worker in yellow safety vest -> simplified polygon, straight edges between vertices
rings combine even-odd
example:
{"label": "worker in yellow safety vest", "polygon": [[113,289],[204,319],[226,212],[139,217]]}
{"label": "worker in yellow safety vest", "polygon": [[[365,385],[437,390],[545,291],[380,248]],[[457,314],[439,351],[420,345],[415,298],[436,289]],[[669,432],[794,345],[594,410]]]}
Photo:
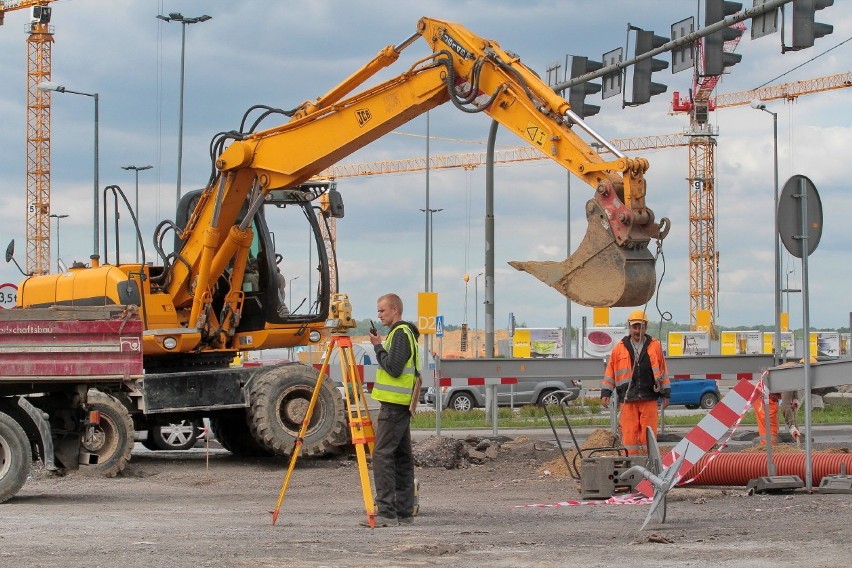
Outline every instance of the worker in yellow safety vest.
{"label": "worker in yellow safety vest", "polygon": [[410,432],[411,406],[415,398],[419,378],[420,358],[417,341],[420,334],[415,325],[402,320],[403,303],[397,294],[385,294],[377,300],[377,315],[382,324],[390,329],[384,341],[377,331],[371,331],[369,338],[374,348],[379,368],[376,372],[376,380],[371,394],[373,399],[381,403],[376,428],[372,460],[377,506],[376,527],[396,526],[413,523],[414,501],[414,464]]}

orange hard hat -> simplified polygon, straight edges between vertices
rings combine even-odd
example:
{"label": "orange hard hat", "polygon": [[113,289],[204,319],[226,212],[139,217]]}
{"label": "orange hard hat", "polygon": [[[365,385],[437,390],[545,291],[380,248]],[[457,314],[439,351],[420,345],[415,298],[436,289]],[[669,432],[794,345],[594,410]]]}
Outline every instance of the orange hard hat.
{"label": "orange hard hat", "polygon": [[[817,358],[816,357],[811,355],[809,358],[809,363],[812,364],[817,364],[818,362]],[[799,363],[804,364],[805,361],[804,358],[803,358],[799,360]]]}
{"label": "orange hard hat", "polygon": [[648,319],[644,311],[638,309],[633,311],[632,311],[628,317],[628,324],[636,322],[641,322],[646,324],[648,323]]}

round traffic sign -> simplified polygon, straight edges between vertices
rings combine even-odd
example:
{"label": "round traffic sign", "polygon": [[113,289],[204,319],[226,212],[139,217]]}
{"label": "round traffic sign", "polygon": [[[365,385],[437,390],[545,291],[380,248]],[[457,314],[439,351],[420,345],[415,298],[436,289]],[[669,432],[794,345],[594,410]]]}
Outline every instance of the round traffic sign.
{"label": "round traffic sign", "polygon": [[11,283],[0,284],[0,309],[10,309],[16,306],[18,286]]}
{"label": "round traffic sign", "polygon": [[[793,175],[785,184],[779,199],[777,215],[778,232],[782,242],[787,250],[794,256],[798,258],[803,258],[803,241],[807,240],[807,255],[812,254],[817,247],[822,234],[823,216],[821,200],[816,188],[812,181],[804,175]],[[805,207],[805,230],[803,230],[803,207]]]}

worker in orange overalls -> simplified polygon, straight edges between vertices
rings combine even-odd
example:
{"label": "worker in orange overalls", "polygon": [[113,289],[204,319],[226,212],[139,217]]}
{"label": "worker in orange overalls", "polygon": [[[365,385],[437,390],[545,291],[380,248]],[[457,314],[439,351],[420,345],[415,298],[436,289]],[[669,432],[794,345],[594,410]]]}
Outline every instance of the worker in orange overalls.
{"label": "worker in orange overalls", "polygon": [[[794,440],[798,442],[802,434],[796,425],[796,412],[799,406],[795,391],[789,391],[782,393],[769,393],[769,411],[771,443],[776,445],[779,441],[778,435],[779,429],[778,411],[780,399],[786,425]],[[754,404],[754,408],[760,440],[760,444],[765,444],[766,432],[763,395],[756,397]],[[811,355],[809,364],[818,364],[817,358]],[[781,366],[790,366],[796,363],[790,362]],[[804,363],[804,359],[800,359],[799,364]]]}
{"label": "worker in orange overalls", "polygon": [[622,443],[630,455],[642,455],[647,453],[646,426],[650,426],[656,436],[658,421],[658,399],[662,399],[662,407],[666,408],[669,404],[671,390],[661,343],[646,333],[648,318],[642,310],[634,310],[628,318],[630,334],[614,346],[607,364],[601,390],[601,404],[608,408],[613,391],[617,392],[617,399],[621,403],[620,424]]}

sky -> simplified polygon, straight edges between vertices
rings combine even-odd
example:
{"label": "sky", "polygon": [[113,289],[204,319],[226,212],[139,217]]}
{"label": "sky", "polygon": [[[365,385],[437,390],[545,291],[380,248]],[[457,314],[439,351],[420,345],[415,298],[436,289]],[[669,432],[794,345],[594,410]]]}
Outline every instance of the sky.
{"label": "sky", "polygon": [[[154,166],[138,174],[141,230],[149,252],[153,229],[162,219],[173,219],[177,170],[181,26],[156,19],[156,14],[211,15],[212,20],[186,27],[182,190],[203,187],[210,173],[209,142],[216,133],[237,128],[245,110],[258,103],[287,109],[324,94],[387,46],[408,39],[422,16],[455,22],[519,55],[524,63],[544,77],[548,66],[574,54],[595,58],[625,43],[627,23],[667,36],[672,23],[701,13],[696,2],[683,0],[491,0],[376,3],[356,0],[226,2],[219,0],[59,0],[53,6],[52,80],[71,90],[99,94],[99,187],[117,184],[133,199],[136,177],[121,166]],[[771,325],[774,321],[773,117],[746,105],[713,112],[710,120],[719,130],[717,151],[716,244],[720,257],[717,325],[725,326]],[[510,260],[564,260],[570,221],[571,248],[576,248],[586,229],[584,206],[593,190],[572,175],[569,207],[565,169],[544,160],[495,168],[495,328],[505,328],[511,312],[518,323],[533,327],[565,326],[566,301],[558,292],[507,265]],[[780,185],[795,173],[810,177],[820,193],[825,218],[821,242],[808,261],[809,320],[820,329],[848,326],[852,307],[845,292],[852,275],[849,229],[852,207],[848,173],[852,88],[766,104],[777,116]],[[391,290],[402,295],[406,319],[415,319],[417,293],[425,289],[426,172],[338,179],[346,209],[336,228],[341,291],[348,293],[356,319],[375,317],[375,298]],[[433,233],[433,290],[439,294],[439,312],[448,323],[484,328],[484,262],[485,170],[431,170],[428,180]],[[53,93],[51,116],[51,213],[69,215],[60,221],[60,255],[64,262],[87,261],[92,251],[93,105],[90,97]],[[15,239],[19,264],[26,261],[26,10],[8,12],[0,32],[0,192],[0,243]],[[658,262],[659,290],[646,309],[653,323],[666,311],[676,323],[689,323],[688,153],[686,147],[629,154],[649,159],[646,203],[659,218],[670,217],[673,228],[663,244],[665,271]],[[835,33],[818,40],[812,49],[782,54],[780,33],[752,41],[747,30],[737,50],[744,57],[720,81],[716,91],[727,93],[850,71],[852,2],[837,2],[818,14],[817,21],[833,24]],[[486,114],[467,115],[447,104],[417,118],[340,162],[351,163],[424,157],[428,121],[430,156],[483,151],[491,120]],[[692,83],[691,70],[673,74],[668,70],[653,75],[669,89],[644,106],[622,108],[620,97],[586,100],[603,108],[588,124],[609,139],[680,133],[688,127],[688,117],[670,112],[672,92],[688,93]],[[295,299],[308,295],[307,260],[290,253],[286,277]],[[376,81],[396,76],[430,52],[422,39],[408,47],[394,66],[376,76]],[[801,288],[802,263],[783,251],[782,287]],[[802,294],[788,295],[791,327],[802,326]],[[498,150],[522,146],[523,142],[502,128],[497,137]],[[591,321],[591,308],[572,306],[572,326]],[[121,260],[134,260],[133,237],[123,229]],[[22,280],[12,263],[0,266],[0,283]],[[629,308],[613,308],[611,322],[625,322]],[[56,265],[56,229],[52,226],[51,265]],[[290,238],[282,227],[275,241]]]}

